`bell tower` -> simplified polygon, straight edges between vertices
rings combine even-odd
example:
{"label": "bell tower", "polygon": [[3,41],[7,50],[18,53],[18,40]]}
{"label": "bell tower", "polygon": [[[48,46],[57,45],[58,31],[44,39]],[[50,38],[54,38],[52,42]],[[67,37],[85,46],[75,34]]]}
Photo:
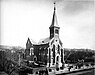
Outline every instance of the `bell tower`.
{"label": "bell tower", "polygon": [[52,21],[50,28],[49,26],[50,32],[50,39],[52,39],[54,37],[59,37],[59,31],[60,27],[58,25],[56,13],[56,3],[54,1],[54,9]]}
{"label": "bell tower", "polygon": [[60,28],[57,21],[56,10],[56,5],[54,1],[54,7],[53,16],[51,24],[50,28],[49,26],[50,32],[50,36],[49,47],[49,51],[48,49],[49,53],[48,51],[49,55],[49,61],[48,66],[51,67],[56,67],[56,69],[62,67],[63,67],[64,57],[64,52],[62,43],[59,36],[59,32]]}

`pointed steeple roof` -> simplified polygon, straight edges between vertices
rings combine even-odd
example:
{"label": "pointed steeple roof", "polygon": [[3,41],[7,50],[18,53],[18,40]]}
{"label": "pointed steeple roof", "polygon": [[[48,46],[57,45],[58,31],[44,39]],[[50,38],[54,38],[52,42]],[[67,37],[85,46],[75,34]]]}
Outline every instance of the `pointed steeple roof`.
{"label": "pointed steeple roof", "polygon": [[52,21],[50,28],[53,27],[60,27],[58,25],[56,13],[56,6],[55,5],[56,3],[54,1],[54,9]]}
{"label": "pointed steeple roof", "polygon": [[26,49],[30,49],[32,45],[32,44],[29,38],[28,39],[26,45]]}
{"label": "pointed steeple roof", "polygon": [[26,44],[27,44],[30,45],[28,44],[32,45],[31,40],[30,42],[29,36]]}

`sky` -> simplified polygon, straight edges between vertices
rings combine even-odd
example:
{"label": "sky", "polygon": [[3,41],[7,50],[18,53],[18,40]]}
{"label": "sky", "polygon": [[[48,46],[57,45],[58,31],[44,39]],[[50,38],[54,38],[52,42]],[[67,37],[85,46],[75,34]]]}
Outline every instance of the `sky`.
{"label": "sky", "polygon": [[[25,47],[28,37],[34,41],[38,43],[40,39],[46,38],[49,37],[49,26],[51,25],[53,14],[53,10],[54,4],[53,6],[54,0],[2,0],[0,1],[1,7],[1,22],[0,26],[1,30],[0,44],[2,45],[15,46],[20,46]],[[60,38],[63,44],[63,48],[84,48],[95,49],[95,24],[94,20],[95,14],[95,0],[56,0],[56,12],[57,16],[58,24],[60,27],[60,33],[59,31]]]}

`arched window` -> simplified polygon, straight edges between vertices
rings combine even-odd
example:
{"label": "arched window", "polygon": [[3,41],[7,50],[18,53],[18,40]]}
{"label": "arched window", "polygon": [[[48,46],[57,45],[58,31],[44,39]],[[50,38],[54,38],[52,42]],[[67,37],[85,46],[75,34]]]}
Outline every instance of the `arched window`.
{"label": "arched window", "polygon": [[58,55],[56,61],[58,62],[59,61],[59,57]]}
{"label": "arched window", "polygon": [[49,47],[49,62],[50,64],[51,62],[51,52],[50,51],[51,51]]}
{"label": "arched window", "polygon": [[58,44],[58,52],[60,55],[60,46]]}
{"label": "arched window", "polygon": [[55,33],[59,34],[59,32],[56,28]]}
{"label": "arched window", "polygon": [[30,48],[30,56],[33,55],[34,55],[34,48]]}
{"label": "arched window", "polygon": [[55,45],[53,45],[53,63],[55,63]]}
{"label": "arched window", "polygon": [[63,49],[61,49],[61,61],[63,64]]}

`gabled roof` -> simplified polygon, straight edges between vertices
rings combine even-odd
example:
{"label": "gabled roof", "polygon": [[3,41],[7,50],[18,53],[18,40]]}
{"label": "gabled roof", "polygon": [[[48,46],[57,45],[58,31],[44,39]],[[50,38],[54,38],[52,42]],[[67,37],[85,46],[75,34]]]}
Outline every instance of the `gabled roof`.
{"label": "gabled roof", "polygon": [[34,40],[30,39],[31,43],[33,44],[37,44]]}
{"label": "gabled roof", "polygon": [[45,44],[49,42],[50,40],[49,36],[48,38],[41,39],[38,43],[39,44]]}
{"label": "gabled roof", "polygon": [[27,43],[25,43],[29,45],[30,43],[30,45],[34,44],[38,44],[37,43],[33,41],[33,40],[28,38]]}
{"label": "gabled roof", "polygon": [[[51,43],[55,42],[54,41],[54,38],[50,39],[48,36],[48,38],[42,39],[38,42],[38,45],[42,44],[46,44],[50,42],[51,40],[52,42]],[[61,46],[62,44],[62,43],[59,37],[59,42]]]}

